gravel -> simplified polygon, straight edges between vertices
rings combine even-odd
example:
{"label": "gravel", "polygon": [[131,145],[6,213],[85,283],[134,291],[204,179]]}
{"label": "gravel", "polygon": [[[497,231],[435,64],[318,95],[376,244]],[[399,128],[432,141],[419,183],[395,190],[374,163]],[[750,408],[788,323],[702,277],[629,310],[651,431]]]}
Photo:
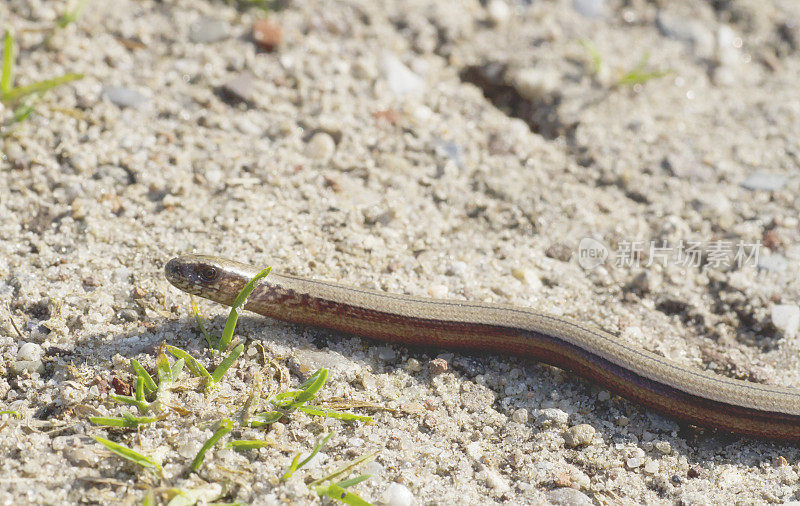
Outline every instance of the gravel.
{"label": "gravel", "polygon": [[[292,2],[268,15],[241,2],[126,0],[92,3],[78,21],[49,35],[62,3],[12,0],[0,3],[0,17],[18,33],[16,84],[25,85],[74,71],[85,78],[43,93],[27,121],[3,128],[0,151],[0,309],[0,412],[0,428],[0,503],[65,504],[140,502],[147,487],[180,488],[220,500],[263,504],[320,502],[306,483],[358,456],[377,451],[372,478],[351,488],[366,500],[396,504],[780,503],[798,500],[799,448],[686,428],[556,368],[513,357],[380,345],[360,338],[242,315],[237,332],[247,350],[213,393],[187,381],[172,392],[163,419],[137,431],[109,429],[88,422],[92,416],[119,416],[131,412],[108,395],[133,384],[131,357],[154,373],[156,351],[162,342],[186,348],[209,368],[218,363],[194,325],[188,297],[167,284],[161,269],[170,256],[191,252],[219,254],[283,272],[387,291],[526,306],[603,327],[629,342],[691,367],[777,385],[800,387],[797,321],[800,281],[797,78],[800,66],[795,29],[800,7],[791,2],[521,2],[389,1]],[[216,447],[199,473],[187,473],[188,463],[222,416],[237,416],[260,379],[263,396],[295,388],[322,364],[332,368],[320,399],[352,402],[352,411],[376,417],[371,425],[294,414],[267,429],[236,428],[235,438],[271,438],[275,444],[242,454]],[[661,261],[649,246],[764,244],[758,255],[742,265]],[[161,460],[165,477],[161,483],[99,446],[91,436],[110,438]],[[279,481],[296,453],[307,453],[328,431],[336,430],[316,468]],[[199,300],[212,332],[220,334],[227,309]],[[628,85],[619,82],[648,55],[643,71],[667,74]],[[643,249],[637,265],[626,265],[619,246],[639,241]],[[598,255],[581,258],[584,246]]]}

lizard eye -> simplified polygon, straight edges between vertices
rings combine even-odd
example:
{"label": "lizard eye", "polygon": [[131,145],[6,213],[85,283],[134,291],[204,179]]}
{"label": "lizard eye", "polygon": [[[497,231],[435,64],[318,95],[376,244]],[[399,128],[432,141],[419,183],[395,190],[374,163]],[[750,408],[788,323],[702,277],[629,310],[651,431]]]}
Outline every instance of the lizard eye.
{"label": "lizard eye", "polygon": [[213,281],[217,278],[218,272],[216,268],[211,266],[202,266],[198,271],[198,275],[203,282],[209,282]]}

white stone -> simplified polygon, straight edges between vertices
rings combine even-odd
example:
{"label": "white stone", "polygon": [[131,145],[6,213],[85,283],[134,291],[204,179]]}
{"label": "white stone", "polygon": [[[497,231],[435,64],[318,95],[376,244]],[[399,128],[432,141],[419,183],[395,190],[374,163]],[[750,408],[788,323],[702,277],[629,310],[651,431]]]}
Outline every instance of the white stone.
{"label": "white stone", "polygon": [[334,140],[331,136],[324,132],[318,132],[312,136],[306,147],[306,155],[313,159],[325,161],[331,158],[335,150],[336,145]]}
{"label": "white stone", "polygon": [[40,345],[35,343],[24,343],[19,349],[17,353],[17,360],[26,361],[39,361],[42,356],[44,351]]}
{"label": "white stone", "polygon": [[382,502],[388,506],[410,506],[414,501],[413,495],[409,489],[403,485],[396,483],[391,483],[384,492],[382,496]]}
{"label": "white stone", "polygon": [[390,90],[396,95],[401,96],[420,93],[424,90],[425,86],[424,80],[412,71],[395,56],[390,53],[385,53],[381,61],[381,68],[383,75],[386,80]]}
{"label": "white stone", "polygon": [[489,20],[495,25],[499,26],[505,24],[509,18],[511,13],[511,10],[508,4],[503,0],[490,0],[487,6],[487,12]]}
{"label": "white stone", "polygon": [[771,318],[773,325],[781,331],[784,337],[789,338],[795,337],[800,327],[800,307],[792,304],[781,304],[772,306]]}
{"label": "white stone", "polygon": [[442,299],[447,297],[449,291],[447,286],[437,284],[430,286],[428,290],[428,294],[433,298]]}

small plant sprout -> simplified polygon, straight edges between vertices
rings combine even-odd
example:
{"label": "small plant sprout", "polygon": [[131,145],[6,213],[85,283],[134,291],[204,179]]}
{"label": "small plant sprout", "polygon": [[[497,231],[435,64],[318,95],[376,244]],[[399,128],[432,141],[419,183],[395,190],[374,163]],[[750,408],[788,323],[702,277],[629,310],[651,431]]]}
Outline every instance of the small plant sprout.
{"label": "small plant sprout", "polygon": [[119,456],[153,472],[160,478],[162,475],[162,468],[160,464],[151,458],[143,455],[125,446],[100,437],[94,436],[95,440],[103,445],[108,449]]}
{"label": "small plant sprout", "polygon": [[[665,76],[672,72],[669,70],[646,70],[649,59],[649,53],[644,53],[637,64],[631,69],[621,73],[620,77],[610,85],[611,88],[642,85],[651,80]],[[591,64],[591,73],[598,79],[604,72],[604,62],[601,54],[594,43],[590,40],[586,39],[578,40],[578,42],[588,54]]]}
{"label": "small plant sprout", "polygon": [[231,432],[234,423],[228,419],[224,419],[219,422],[219,426],[213,435],[206,442],[202,447],[192,462],[190,467],[191,471],[197,471],[204,461],[206,452],[217,443],[219,439]]}
{"label": "small plant sprout", "polygon": [[[210,390],[222,382],[227,372],[237,361],[244,351],[244,343],[232,344],[239,313],[258,280],[270,273],[269,268],[262,271],[247,283],[239,294],[229,315],[221,338],[217,340],[207,332],[196,304],[192,300],[192,309],[195,319],[212,351],[228,352],[211,372],[199,360],[183,349],[162,343],[156,354],[155,374],[150,374],[135,358],[130,361],[131,369],[136,378],[133,395],[108,395],[115,401],[136,407],[141,415],[155,412],[150,416],[136,416],[129,413],[121,416],[88,418],[94,424],[127,429],[138,429],[142,426],[164,420],[167,415],[161,414],[162,406],[166,406],[162,397],[167,390],[179,390],[176,385],[184,368],[202,381],[205,389]],[[316,371],[296,389],[269,397],[267,402],[272,409],[250,416],[251,409],[262,397],[259,374],[254,380],[252,390],[235,424],[231,419],[224,418],[216,422],[213,435],[206,441],[189,465],[190,472],[197,472],[202,466],[208,452],[230,434],[235,428],[262,427],[274,423],[296,410],[315,416],[321,416],[347,421],[371,422],[373,418],[307,404],[315,399],[329,378],[329,369],[322,368]],[[347,489],[367,479],[367,474],[343,480],[357,466],[373,458],[375,453],[359,458],[339,468],[327,476],[308,485],[319,494],[352,505],[360,506],[370,504]],[[199,503],[222,504],[210,502],[227,494],[216,489],[214,498],[203,488],[179,489],[167,487],[153,489],[144,496],[141,504],[156,504],[157,495],[163,495],[171,506],[192,505]],[[163,479],[161,466],[158,462],[125,446],[96,436],[97,441],[119,456],[150,470]],[[332,437],[332,433],[325,435],[309,455],[301,460],[301,454],[295,456],[288,470],[282,477],[284,481],[312,460]],[[240,453],[276,444],[268,439],[233,439],[223,447]],[[168,405],[171,410],[184,414],[192,412]],[[271,361],[276,370],[283,372],[280,366]]]}
{"label": "small plant sprout", "polygon": [[622,76],[617,82],[617,86],[632,86],[641,85],[653,79],[662,77],[669,74],[671,70],[663,70],[649,71],[645,69],[649,60],[649,53],[644,53],[639,62],[634,68],[622,75]]}
{"label": "small plant sprout", "polygon": [[313,459],[327,442],[334,436],[334,432],[330,432],[324,436],[308,456],[304,460],[300,461],[301,453],[296,454],[291,463],[289,469],[281,478],[282,481],[286,481],[297,471]]}
{"label": "small plant sprout", "polygon": [[[309,488],[313,488],[318,494],[355,506],[369,506],[370,504],[355,494],[346,490],[349,487],[365,481],[371,476],[363,474],[346,480],[334,481],[361,465],[374,459],[376,452],[355,459],[338,468],[331,473],[309,484]],[[295,455],[286,473],[281,478],[282,482],[288,480],[291,476],[314,458],[335,433],[332,432],[324,436],[308,456],[300,462],[301,454]]]}
{"label": "small plant sprout", "polygon": [[187,352],[174,346],[168,345],[166,347],[167,351],[176,357],[185,361],[186,366],[193,375],[194,375],[207,381],[207,385],[214,382],[212,376],[204,366]]}
{"label": "small plant sprout", "polygon": [[217,346],[218,351],[225,351],[230,346],[235,328],[240,314],[247,299],[254,289],[257,281],[267,276],[271,271],[271,267],[268,267],[251,278],[237,296],[232,306],[221,337]]}
{"label": "small plant sprout", "polygon": [[578,42],[586,51],[590,57],[591,63],[592,72],[595,76],[599,76],[603,70],[603,62],[602,57],[600,53],[595,45],[591,40],[586,39],[582,39]]}
{"label": "small plant sprout", "polygon": [[16,41],[10,29],[5,32],[3,43],[3,55],[0,79],[0,103],[13,108],[13,115],[9,123],[23,121],[32,113],[36,100],[45,92],[59,86],[83,78],[81,74],[70,73],[51,79],[45,80],[22,86],[14,87],[13,83],[14,65],[14,60],[16,49]]}
{"label": "small plant sprout", "polygon": [[57,22],[56,27],[62,29],[66,27],[70,24],[74,22],[79,18],[86,6],[89,0],[77,0],[71,8],[63,13]]}
{"label": "small plant sprout", "polygon": [[312,416],[319,416],[348,421],[372,422],[373,418],[369,416],[356,415],[351,413],[342,412],[306,404],[306,402],[312,400],[327,381],[328,375],[328,369],[322,368],[310,376],[298,389],[276,395],[270,402],[277,410],[263,412],[255,415],[249,421],[250,427],[258,427],[272,423],[281,419],[283,415],[296,409]]}

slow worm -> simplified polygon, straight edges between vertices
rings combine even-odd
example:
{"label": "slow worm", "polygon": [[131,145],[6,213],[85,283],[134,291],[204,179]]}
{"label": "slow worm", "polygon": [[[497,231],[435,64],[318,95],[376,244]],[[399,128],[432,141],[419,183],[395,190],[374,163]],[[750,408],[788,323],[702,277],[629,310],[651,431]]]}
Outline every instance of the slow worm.
{"label": "slow worm", "polygon": [[[244,308],[278,320],[317,326],[397,344],[431,346],[467,351],[494,352],[526,357],[573,372],[599,384],[624,397],[674,419],[751,437],[800,442],[800,390],[735,380],[684,366],[661,356],[625,343],[608,333],[579,322],[522,308],[475,302],[422,298],[344,286],[329,282],[272,273],[258,284]],[[191,255],[171,259],[165,267],[167,279],[179,289],[230,306],[245,283],[260,270],[238,262],[216,257]]]}

